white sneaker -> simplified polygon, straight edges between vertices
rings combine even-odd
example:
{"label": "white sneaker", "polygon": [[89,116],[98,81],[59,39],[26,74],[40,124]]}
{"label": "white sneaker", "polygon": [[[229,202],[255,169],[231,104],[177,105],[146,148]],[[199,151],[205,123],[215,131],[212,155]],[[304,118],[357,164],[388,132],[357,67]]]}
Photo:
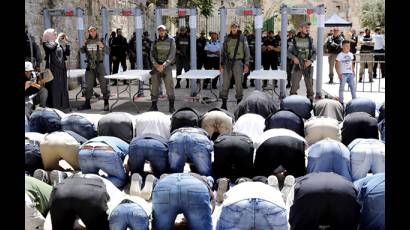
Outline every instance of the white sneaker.
{"label": "white sneaker", "polygon": [[284,185],[281,191],[284,201],[286,201],[288,196],[292,189],[294,184],[295,184],[295,180],[294,176],[290,175],[287,175],[284,181]]}
{"label": "white sneaker", "polygon": [[155,185],[158,179],[153,175],[152,174],[148,174],[145,181],[144,187],[139,195],[147,201],[151,200],[152,192]]}
{"label": "white sneaker", "polygon": [[130,191],[130,195],[133,196],[140,196],[142,183],[142,178],[139,173],[134,173],[133,175],[132,173],[131,180]]}
{"label": "white sneaker", "polygon": [[268,185],[272,186],[274,188],[278,191],[280,191],[279,187],[279,183],[278,178],[274,175],[270,175],[268,178]]}

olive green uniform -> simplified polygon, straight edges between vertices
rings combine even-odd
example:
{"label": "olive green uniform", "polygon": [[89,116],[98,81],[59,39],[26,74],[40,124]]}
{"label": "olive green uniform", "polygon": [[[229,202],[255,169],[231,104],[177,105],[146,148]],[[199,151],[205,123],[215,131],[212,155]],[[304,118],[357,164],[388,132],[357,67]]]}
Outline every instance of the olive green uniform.
{"label": "olive green uniform", "polygon": [[87,45],[80,48],[80,52],[86,54],[87,60],[86,59],[87,65],[85,75],[86,81],[86,85],[85,98],[89,101],[91,98],[93,93],[94,77],[97,77],[99,81],[102,94],[104,99],[109,99],[110,93],[108,85],[108,80],[104,78],[105,74],[105,70],[103,62],[104,60],[104,54],[109,54],[109,48],[106,46],[102,49],[99,48],[97,44],[100,40],[99,40],[98,36],[95,38],[88,38],[86,41]]}
{"label": "olive green uniform", "polygon": [[288,50],[288,55],[287,53],[289,59],[293,59],[295,57],[299,58],[300,65],[293,65],[291,73],[292,73],[291,80],[291,87],[290,94],[292,95],[297,94],[297,91],[299,88],[300,81],[303,74],[307,92],[307,97],[313,99],[314,92],[313,91],[313,66],[311,65],[308,67],[304,68],[304,60],[309,60],[313,63],[316,58],[316,50],[313,44],[312,38],[308,35],[302,37],[299,33],[294,39],[295,41],[290,44]]}
{"label": "olive green uniform", "polygon": [[[160,83],[160,78],[164,78],[164,82],[166,90],[167,95],[169,100],[175,100],[174,91],[174,85],[172,75],[172,70],[171,63],[175,60],[176,48],[175,40],[167,35],[163,41],[159,38],[153,43],[151,47],[150,57],[152,64],[153,62],[153,67],[154,73],[151,74],[152,83],[151,94],[151,101],[157,101],[158,99]],[[157,72],[154,66],[159,64],[164,64],[166,69],[161,73]]]}
{"label": "olive green uniform", "polygon": [[[245,36],[241,34],[240,36],[230,34],[225,37],[224,42],[222,48],[220,65],[224,67],[223,78],[223,85],[222,89],[220,93],[220,98],[224,100],[228,99],[229,88],[232,76],[235,80],[236,96],[236,100],[241,100],[243,96],[242,80],[243,74],[243,69],[246,64],[249,68],[250,57],[250,53],[248,43]],[[234,60],[234,53],[237,41],[239,38],[239,43],[237,53]]]}

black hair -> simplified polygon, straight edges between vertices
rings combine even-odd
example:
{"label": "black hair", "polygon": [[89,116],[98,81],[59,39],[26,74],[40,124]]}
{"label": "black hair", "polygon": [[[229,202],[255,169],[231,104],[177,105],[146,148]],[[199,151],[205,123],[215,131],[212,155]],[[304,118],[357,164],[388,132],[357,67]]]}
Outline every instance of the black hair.
{"label": "black hair", "polygon": [[350,41],[348,40],[343,40],[342,43],[342,45],[346,44],[350,44]]}

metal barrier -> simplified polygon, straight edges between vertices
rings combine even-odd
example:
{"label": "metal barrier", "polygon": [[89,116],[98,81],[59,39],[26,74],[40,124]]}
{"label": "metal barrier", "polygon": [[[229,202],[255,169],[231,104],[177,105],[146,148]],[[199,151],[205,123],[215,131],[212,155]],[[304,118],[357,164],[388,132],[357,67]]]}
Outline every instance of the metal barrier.
{"label": "metal barrier", "polygon": [[[385,93],[385,78],[382,78],[382,69],[384,66],[382,67],[385,63],[384,59],[385,53],[359,53],[355,54],[356,58],[355,65],[355,70],[356,92],[374,92]],[[363,67],[363,71],[362,82],[359,82],[360,76],[360,71]],[[372,56],[371,60],[364,60],[366,61],[360,60],[365,57]],[[346,85],[344,91],[349,93],[350,89]],[[372,73],[373,75],[366,78],[366,73]],[[373,71],[376,71],[377,79],[374,78]],[[366,79],[370,79],[372,77],[373,82],[367,81],[366,83]],[[369,63],[372,69],[373,70],[369,71]],[[368,66],[367,71],[365,67],[366,62]],[[375,70],[374,65],[377,64],[377,68]],[[381,58],[376,58],[376,57],[384,56]],[[379,59],[378,61],[374,58]]]}

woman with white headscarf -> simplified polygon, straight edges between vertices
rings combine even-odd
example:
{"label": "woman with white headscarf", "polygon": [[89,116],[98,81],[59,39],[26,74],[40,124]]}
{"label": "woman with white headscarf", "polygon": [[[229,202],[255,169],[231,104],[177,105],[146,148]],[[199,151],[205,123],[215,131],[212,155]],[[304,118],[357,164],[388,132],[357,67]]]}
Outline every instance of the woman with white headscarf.
{"label": "woman with white headscarf", "polygon": [[68,90],[67,81],[67,71],[65,61],[70,54],[70,46],[68,42],[67,36],[63,33],[58,34],[55,30],[50,28],[44,31],[42,41],[45,52],[46,68],[50,69],[54,77],[54,79],[46,84],[46,89],[47,87],[49,93],[47,102],[47,106],[52,108],[56,108],[63,111],[70,110]]}

